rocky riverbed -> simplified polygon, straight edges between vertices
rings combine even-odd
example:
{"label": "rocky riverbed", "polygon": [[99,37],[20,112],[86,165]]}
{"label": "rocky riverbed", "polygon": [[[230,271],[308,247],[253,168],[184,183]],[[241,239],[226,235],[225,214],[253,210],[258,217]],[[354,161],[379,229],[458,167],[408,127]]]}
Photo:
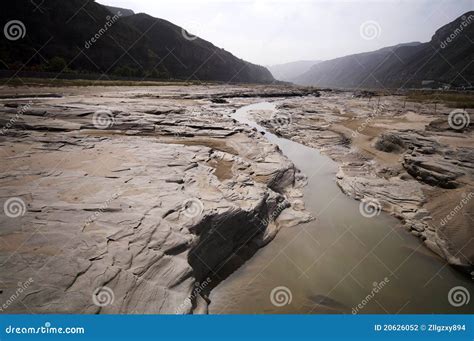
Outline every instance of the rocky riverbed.
{"label": "rocky riverbed", "polygon": [[[2,312],[18,313],[206,313],[208,292],[257,250],[271,240],[282,226],[294,225],[310,219],[302,204],[300,189],[306,180],[279,150],[250,128],[237,124],[229,115],[235,108],[262,96],[281,96],[281,89],[230,87],[171,87],[123,88],[6,89],[2,95],[1,118],[1,195],[4,211],[1,217],[0,247]],[[235,97],[231,105],[224,97]]]}
{"label": "rocky riverbed", "polygon": [[472,276],[474,268],[474,162],[474,133],[472,127],[473,111],[451,108],[438,104],[426,104],[407,101],[405,96],[387,96],[355,92],[322,91],[320,98],[288,99],[278,102],[276,114],[269,115],[264,112],[254,112],[256,120],[276,134],[321,150],[340,164],[337,182],[343,192],[361,201],[361,210],[367,210],[366,214],[377,214],[382,210],[389,212],[400,219],[404,226],[421,239],[427,247],[451,264]]}
{"label": "rocky riverbed", "polygon": [[277,147],[268,142],[261,133],[235,121],[231,115],[237,108],[264,100],[278,103],[277,115],[260,110],[253,114],[260,123],[280,135],[321,150],[341,164],[337,182],[344,192],[358,199],[372,200],[369,209],[379,207],[394,214],[433,251],[468,273],[473,265],[473,134],[471,129],[453,130],[444,123],[450,109],[438,106],[437,113],[398,97],[382,97],[380,101],[341,93],[277,86],[208,86],[42,88],[34,87],[3,88],[0,97],[1,196],[3,208],[0,236],[0,313],[207,313],[209,292],[258,250],[272,240],[281,228],[297,225],[313,219],[304,207],[302,192],[306,179]]}

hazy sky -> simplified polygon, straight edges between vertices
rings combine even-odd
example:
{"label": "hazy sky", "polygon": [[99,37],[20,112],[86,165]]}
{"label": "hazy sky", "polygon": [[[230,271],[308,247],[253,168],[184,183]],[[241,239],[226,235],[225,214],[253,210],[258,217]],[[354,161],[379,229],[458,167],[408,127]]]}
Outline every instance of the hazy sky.
{"label": "hazy sky", "polygon": [[306,60],[329,59],[353,53],[369,51],[403,42],[420,41],[429,41],[435,30],[468,11],[474,9],[474,0],[307,0],[98,0],[99,3],[132,9],[135,13],[142,12],[167,20],[182,27],[245,60],[264,65],[269,65],[298,60]]}

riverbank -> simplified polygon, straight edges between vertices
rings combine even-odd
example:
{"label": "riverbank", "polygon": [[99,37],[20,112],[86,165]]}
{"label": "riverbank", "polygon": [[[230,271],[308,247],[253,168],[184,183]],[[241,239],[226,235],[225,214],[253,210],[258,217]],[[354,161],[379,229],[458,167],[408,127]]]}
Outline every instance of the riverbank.
{"label": "riverbank", "polygon": [[[429,253],[425,253],[411,235],[398,233],[395,219],[379,214],[373,219],[361,215],[358,203],[343,195],[334,182],[337,166],[313,149],[286,140],[275,142],[233,117],[236,110],[265,100],[278,101],[278,124],[283,125],[299,119],[298,103],[306,107],[324,104],[322,115],[330,121],[339,119],[330,113],[331,103],[346,102],[345,97],[321,98],[316,90],[274,86],[177,86],[129,87],[4,88],[1,95],[2,200],[5,214],[1,215],[0,256],[3,271],[0,278],[4,285],[2,296],[9,302],[5,313],[208,313],[211,295],[211,313],[242,312],[254,313],[282,312],[281,308],[271,304],[269,293],[280,284],[292,287],[295,304],[284,311],[296,313],[349,312],[370,292],[372,283],[388,280],[392,283],[377,300],[366,306],[362,312],[382,312],[375,306],[379,301],[390,311],[457,312],[442,299],[453,285],[460,284],[470,288],[471,283]],[[347,152],[345,139],[327,130],[327,121],[318,126],[299,126],[300,134],[320,132],[319,147],[336,159]],[[272,270],[275,276],[256,285],[247,277],[262,273],[262,267]],[[238,298],[220,289],[239,285]],[[256,117],[273,117],[273,110],[256,110]],[[300,146],[305,148],[296,156],[297,166],[287,157]],[[435,293],[440,299],[430,303],[426,292]],[[235,305],[221,298],[236,298]],[[419,198],[415,196],[411,200],[416,206]]]}
{"label": "riverbank", "polygon": [[[2,296],[9,302],[5,313],[207,313],[207,293],[260,248],[272,240],[282,226],[291,226],[310,219],[300,200],[304,178],[278,149],[249,128],[235,123],[228,115],[233,109],[233,105],[213,102],[216,94],[246,92],[250,99],[265,94],[262,87],[163,86],[158,88],[75,87],[61,88],[5,88],[2,94],[1,179],[1,196],[4,209],[1,219],[0,250]],[[27,287],[18,292],[18,283],[28,283]]]}
{"label": "riverbank", "polygon": [[383,212],[369,209],[362,210],[358,202],[343,194],[335,181],[339,165],[316,149],[273,134],[253,120],[253,116],[272,116],[276,122],[289,122],[277,114],[278,108],[288,99],[278,99],[273,102],[258,103],[240,108],[232,115],[235,119],[260,131],[266,139],[279,147],[282,151],[308,178],[302,194],[306,209],[316,218],[312,221],[287,229],[282,229],[271,243],[259,251],[247,262],[211,292],[210,312],[214,314],[243,314],[264,313],[311,314],[318,313],[335,314],[438,313],[453,313],[468,312],[472,309],[470,304],[452,306],[450,297],[454,287],[469,291],[474,290],[474,284],[471,279],[448,266],[445,260],[426,249],[415,236],[401,228],[398,220]]}
{"label": "riverbank", "polygon": [[310,98],[294,101],[290,99],[281,102],[275,115],[255,114],[257,121],[279,135],[320,150],[340,164],[337,179],[338,184],[344,192],[354,198],[362,201],[361,207],[370,210],[377,215],[381,209],[392,214],[401,220],[405,227],[422,240],[427,247],[454,266],[471,276],[474,268],[474,233],[473,229],[474,195],[474,134],[472,128],[472,109],[453,109],[440,104],[431,104],[412,102],[403,96],[387,96],[373,97],[363,93],[341,92],[322,92],[322,96],[316,100]]}

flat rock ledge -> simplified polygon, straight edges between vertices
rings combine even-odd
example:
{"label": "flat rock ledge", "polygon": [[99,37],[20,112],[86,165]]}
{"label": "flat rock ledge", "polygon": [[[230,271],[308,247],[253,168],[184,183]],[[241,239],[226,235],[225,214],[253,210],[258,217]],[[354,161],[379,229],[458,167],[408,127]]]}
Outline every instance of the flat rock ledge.
{"label": "flat rock ledge", "polygon": [[[53,98],[37,97],[33,100],[12,96],[0,110],[3,129],[0,139],[0,147],[3,152],[1,167],[1,198],[4,205],[16,203],[9,213],[0,215],[0,265],[0,298],[9,304],[1,310],[9,313],[159,313],[172,314],[207,313],[209,291],[273,238],[280,228],[311,220],[300,201],[304,177],[276,147],[250,128],[238,124],[228,115],[240,104],[213,103],[214,92],[202,97],[189,95],[206,87],[190,87],[178,95],[180,89],[163,87],[138,93],[124,89],[68,89],[68,96]],[[284,220],[278,219],[284,211]]]}
{"label": "flat rock ledge", "polygon": [[340,167],[336,179],[337,183],[343,192],[358,200],[376,200],[381,209],[397,217],[412,234],[420,238],[426,246],[453,266],[474,277],[474,199],[474,134],[470,126],[458,131],[448,125],[448,113],[454,109],[438,105],[439,110],[435,113],[432,108],[415,103],[406,102],[402,96],[382,96],[375,100],[349,92],[336,91],[328,92],[322,91],[319,98],[309,97],[277,101],[277,113],[272,116],[262,111],[254,114],[257,121],[275,134],[318,149],[339,163]]}

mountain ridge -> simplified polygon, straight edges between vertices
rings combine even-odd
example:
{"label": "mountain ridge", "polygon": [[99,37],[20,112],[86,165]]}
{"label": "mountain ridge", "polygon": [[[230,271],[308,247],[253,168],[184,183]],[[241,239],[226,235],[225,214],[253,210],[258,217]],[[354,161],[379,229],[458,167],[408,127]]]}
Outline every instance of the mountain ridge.
{"label": "mountain ridge", "polygon": [[[269,83],[275,81],[270,72],[262,66],[250,63],[241,59],[203,39],[185,34],[182,28],[163,19],[153,17],[143,13],[130,14],[131,10],[116,8],[111,9],[94,1],[82,0],[70,0],[66,3],[59,0],[44,1],[39,10],[29,0],[20,0],[6,3],[0,14],[1,21],[5,23],[13,17],[22,22],[26,30],[24,38],[16,40],[0,39],[0,66],[5,69],[14,70],[88,73],[100,73],[106,78],[110,75],[156,79],[175,79],[199,81],[215,81],[239,83]],[[149,26],[144,27],[143,21]]]}
{"label": "mountain ridge", "polygon": [[267,67],[272,74],[275,79],[282,81],[291,82],[299,76],[303,74],[309,70],[312,66],[322,61],[319,60],[299,60],[296,61],[268,66]]}
{"label": "mountain ridge", "polygon": [[[448,84],[452,86],[472,86],[474,79],[474,68],[471,64],[470,56],[474,55],[474,24],[474,11],[470,11],[438,29],[428,43],[406,43],[384,48],[374,51],[349,55],[322,62],[314,66],[306,73],[295,79],[295,83],[303,85],[344,88],[400,88],[421,87],[424,82],[428,80],[436,84]],[[443,47],[445,40],[453,35],[457,31],[456,37]],[[471,22],[467,26],[464,22],[470,18]],[[461,24],[464,29],[455,31]],[[472,41],[467,44],[466,40]]]}

